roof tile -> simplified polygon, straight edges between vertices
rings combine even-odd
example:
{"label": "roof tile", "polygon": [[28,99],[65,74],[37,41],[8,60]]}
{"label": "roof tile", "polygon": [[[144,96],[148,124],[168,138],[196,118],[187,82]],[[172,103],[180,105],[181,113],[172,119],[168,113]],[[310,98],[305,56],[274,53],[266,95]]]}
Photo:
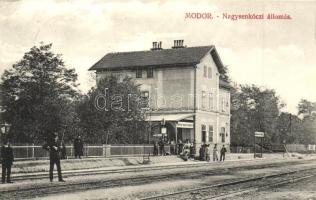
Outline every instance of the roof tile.
{"label": "roof tile", "polygon": [[110,53],[106,54],[103,58],[93,65],[89,70],[111,69],[128,68],[138,67],[159,66],[167,66],[179,64],[181,65],[188,64],[194,64],[199,63],[203,56],[209,51],[215,47],[213,46],[202,46],[198,47],[191,47],[185,48],[167,49],[148,51],[121,52],[119,53]]}

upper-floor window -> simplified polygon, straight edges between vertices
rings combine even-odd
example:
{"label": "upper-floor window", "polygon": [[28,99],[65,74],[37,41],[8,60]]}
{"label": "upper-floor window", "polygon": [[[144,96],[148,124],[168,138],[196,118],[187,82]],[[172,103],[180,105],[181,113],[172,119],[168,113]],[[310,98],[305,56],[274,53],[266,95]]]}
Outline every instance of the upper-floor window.
{"label": "upper-floor window", "polygon": [[152,69],[151,67],[147,69],[147,78],[153,78],[153,67]]}
{"label": "upper-floor window", "polygon": [[136,78],[142,78],[142,69],[137,68],[136,71]]}
{"label": "upper-floor window", "polygon": [[210,66],[208,69],[208,78],[211,79],[212,77],[212,68]]}
{"label": "upper-floor window", "polygon": [[212,92],[210,92],[209,95],[209,110],[214,110],[214,96]]}
{"label": "upper-floor window", "polygon": [[149,98],[149,91],[142,91],[141,94],[141,98],[144,100],[148,100]]}
{"label": "upper-floor window", "polygon": [[141,91],[141,101],[139,102],[139,106],[143,109],[148,109],[149,107],[149,91]]}
{"label": "upper-floor window", "polygon": [[206,77],[207,77],[207,66],[204,66],[204,71],[203,76]]}
{"label": "upper-floor window", "polygon": [[229,110],[229,101],[224,98],[223,97],[221,104],[222,113],[223,112],[228,112]]}
{"label": "upper-floor window", "polygon": [[214,130],[213,132],[213,126],[211,125],[209,125],[209,142],[213,142],[213,134]]}
{"label": "upper-floor window", "polygon": [[226,112],[226,102],[224,98],[223,98],[221,102],[221,104],[222,112]]}
{"label": "upper-floor window", "polygon": [[207,102],[206,92],[204,91],[202,91],[202,108],[206,108],[206,100]]}

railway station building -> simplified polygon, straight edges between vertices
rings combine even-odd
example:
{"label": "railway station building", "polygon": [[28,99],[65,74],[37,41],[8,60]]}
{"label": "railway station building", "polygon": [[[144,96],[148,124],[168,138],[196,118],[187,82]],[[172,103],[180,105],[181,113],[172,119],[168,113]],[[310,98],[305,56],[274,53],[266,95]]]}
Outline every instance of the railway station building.
{"label": "railway station building", "polygon": [[166,136],[170,141],[181,142],[189,141],[195,144],[197,149],[202,144],[207,143],[211,145],[215,144],[222,145],[220,144],[230,145],[230,93],[231,87],[228,82],[221,78],[225,71],[224,66],[214,45],[207,46],[187,47],[183,45],[183,40],[174,40],[174,46],[163,50],[161,42],[153,42],[153,46],[150,50],[112,53],[107,54],[89,69],[96,71],[97,81],[107,76],[112,75],[122,78],[126,76],[132,77],[140,86],[141,95],[149,98],[150,109],[146,113],[146,121],[153,124],[163,124],[152,130],[151,137],[157,137]]}

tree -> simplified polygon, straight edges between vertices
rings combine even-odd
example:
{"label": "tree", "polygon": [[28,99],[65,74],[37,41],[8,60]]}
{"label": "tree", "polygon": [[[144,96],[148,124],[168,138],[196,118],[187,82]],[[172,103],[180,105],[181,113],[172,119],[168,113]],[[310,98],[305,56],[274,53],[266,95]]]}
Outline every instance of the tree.
{"label": "tree", "polygon": [[309,117],[315,118],[316,116],[316,102],[311,102],[305,99],[301,99],[298,105],[298,115],[303,115],[304,118]]}
{"label": "tree", "polygon": [[53,131],[59,131],[64,128],[63,120],[65,115],[66,105],[76,97],[78,93],[76,84],[77,76],[74,69],[70,69],[66,68],[60,54],[54,54],[51,50],[53,44],[45,44],[41,43],[41,45],[32,47],[29,51],[25,53],[22,59],[12,66],[10,70],[5,70],[1,78],[2,80],[1,84],[4,95],[3,98],[3,103],[6,108],[4,115],[5,120],[12,125],[10,133],[16,142],[32,142],[36,143],[42,141]]}
{"label": "tree", "polygon": [[97,88],[92,88],[83,98],[77,108],[78,115],[80,120],[81,127],[82,127],[90,137],[86,137],[89,143],[109,143],[113,144],[118,143],[140,143],[144,142],[145,131],[146,123],[144,122],[145,112],[146,100],[142,99],[138,86],[131,78],[126,77],[122,80],[114,76],[110,76],[98,81]]}
{"label": "tree", "polygon": [[278,116],[279,116],[280,109],[284,106],[280,101],[274,90],[264,88],[260,88],[254,85],[249,86],[247,85],[240,85],[240,88],[232,92],[231,105],[231,111],[232,115],[231,120],[231,140],[233,146],[252,146],[255,131],[261,131],[266,133],[265,137],[266,143],[275,142],[278,138],[276,129]]}
{"label": "tree", "polygon": [[299,102],[298,107],[298,114],[303,116],[302,123],[302,130],[301,134],[303,135],[302,143],[307,144],[315,144],[316,142],[316,102],[311,102],[305,99],[303,99]]}

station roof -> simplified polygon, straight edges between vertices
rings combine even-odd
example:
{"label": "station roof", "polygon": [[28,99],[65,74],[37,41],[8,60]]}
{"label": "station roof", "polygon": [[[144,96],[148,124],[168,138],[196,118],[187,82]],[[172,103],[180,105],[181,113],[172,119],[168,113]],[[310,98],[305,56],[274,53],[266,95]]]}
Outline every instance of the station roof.
{"label": "station roof", "polygon": [[128,69],[135,68],[157,67],[180,66],[188,66],[198,64],[203,57],[209,52],[210,52],[218,68],[220,73],[224,71],[224,67],[216,50],[214,45],[209,46],[187,47],[171,49],[152,50],[144,51],[121,52],[115,53],[109,53],[107,54],[90,68],[89,70],[104,70],[109,69],[116,70],[130,68]]}

